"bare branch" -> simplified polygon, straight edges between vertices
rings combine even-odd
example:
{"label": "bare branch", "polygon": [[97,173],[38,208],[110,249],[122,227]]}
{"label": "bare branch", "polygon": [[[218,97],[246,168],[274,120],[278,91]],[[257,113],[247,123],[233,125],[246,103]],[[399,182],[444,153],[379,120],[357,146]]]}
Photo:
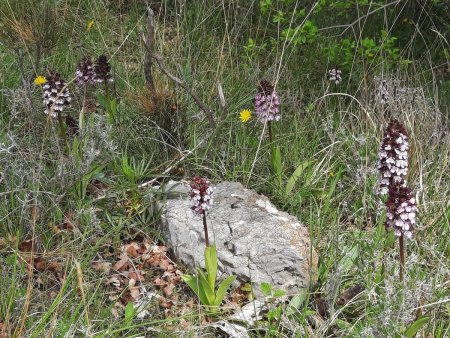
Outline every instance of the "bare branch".
{"label": "bare branch", "polygon": [[142,35],[143,41],[148,55],[153,59],[155,59],[157,64],[159,68],[165,75],[182,88],[191,96],[198,106],[204,113],[213,131],[216,127],[214,119],[212,112],[206,105],[191,89],[186,83],[179,78],[169,72],[163,63],[162,58],[159,54],[153,52],[152,48],[153,47],[149,45],[147,40],[143,34]]}
{"label": "bare branch", "polygon": [[145,39],[146,45],[146,50],[144,62],[144,76],[147,86],[154,95],[155,92],[155,86],[153,77],[152,72],[152,54],[154,43],[154,34],[155,30],[154,23],[154,14],[152,9],[148,5],[147,30],[147,35]]}

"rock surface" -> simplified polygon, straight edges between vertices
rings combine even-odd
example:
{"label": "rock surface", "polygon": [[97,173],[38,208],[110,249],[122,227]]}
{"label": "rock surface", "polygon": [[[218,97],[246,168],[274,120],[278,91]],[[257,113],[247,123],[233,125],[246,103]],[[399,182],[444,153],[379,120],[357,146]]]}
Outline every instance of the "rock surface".
{"label": "rock surface", "polygon": [[[275,288],[281,288],[289,294],[294,294],[309,284],[311,273],[317,270],[317,254],[311,246],[308,229],[299,222],[297,218],[279,210],[271,204],[267,197],[258,194],[252,190],[246,189],[238,182],[224,182],[217,185],[214,191],[214,205],[207,215],[210,242],[215,242],[217,249],[219,271],[228,275],[235,274],[239,282],[251,282],[258,286],[261,282],[268,282]],[[204,251],[205,245],[202,218],[194,213],[190,208],[192,204],[187,195],[188,186],[182,183],[175,184],[171,182],[169,186],[171,198],[166,200],[162,218],[162,231],[167,243],[179,260],[194,272],[197,266],[204,268]],[[254,288],[254,293],[261,294],[258,287]]]}

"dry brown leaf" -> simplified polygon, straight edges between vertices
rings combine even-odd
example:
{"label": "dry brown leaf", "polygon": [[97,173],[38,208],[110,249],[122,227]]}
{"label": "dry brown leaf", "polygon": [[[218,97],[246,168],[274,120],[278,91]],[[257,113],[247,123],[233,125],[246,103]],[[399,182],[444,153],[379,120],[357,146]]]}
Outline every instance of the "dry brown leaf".
{"label": "dry brown leaf", "polygon": [[363,291],[364,291],[364,287],[360,285],[356,285],[349,288],[339,295],[337,300],[337,304],[341,306],[346,304],[351,300],[358,295]]}
{"label": "dry brown leaf", "polygon": [[131,297],[135,298],[133,299],[137,299],[141,298],[141,296],[140,287],[139,287],[135,285],[136,281],[134,279],[130,279],[129,284],[129,289]]}
{"label": "dry brown leaf", "polygon": [[137,248],[137,252],[141,255],[142,255],[148,252],[149,248],[149,246],[145,243],[141,243],[139,246],[139,248]]}
{"label": "dry brown leaf", "polygon": [[45,270],[46,266],[47,263],[45,259],[41,257],[35,257],[34,260],[34,265],[35,269],[41,272]]}
{"label": "dry brown leaf", "polygon": [[175,285],[171,283],[169,284],[163,288],[164,294],[167,296],[171,296],[173,292],[173,290],[175,287]]}
{"label": "dry brown leaf", "polygon": [[126,253],[130,255],[133,258],[137,258],[139,256],[139,252],[138,254],[136,246],[138,246],[137,243],[130,243],[132,244],[127,245],[125,249]]}
{"label": "dry brown leaf", "polygon": [[18,246],[18,249],[23,252],[31,252],[33,245],[33,241],[32,239],[21,242]]}
{"label": "dry brown leaf", "polygon": [[134,270],[136,271],[129,271],[128,276],[128,278],[133,279],[137,281],[141,282],[145,280],[144,276],[142,276],[141,272],[138,270]]}
{"label": "dry brown leaf", "polygon": [[135,302],[136,300],[131,294],[131,293],[128,289],[128,291],[124,293],[120,299],[120,302],[124,305],[126,306],[129,302]]}
{"label": "dry brown leaf", "polygon": [[96,261],[91,263],[91,268],[92,268],[96,271],[104,272],[107,274],[109,274],[111,269],[111,265],[113,265],[109,262],[103,261]]}
{"label": "dry brown leaf", "polygon": [[174,303],[170,300],[163,297],[161,297],[160,300],[160,304],[163,308],[170,309],[172,308],[173,304]]}
{"label": "dry brown leaf", "polygon": [[120,256],[120,260],[116,263],[114,264],[113,269],[117,271],[122,271],[127,269],[129,265],[129,258],[127,254],[128,253],[122,253]]}
{"label": "dry brown leaf", "polygon": [[62,266],[59,262],[55,261],[48,263],[48,269],[53,272],[55,273],[59,273],[63,271]]}

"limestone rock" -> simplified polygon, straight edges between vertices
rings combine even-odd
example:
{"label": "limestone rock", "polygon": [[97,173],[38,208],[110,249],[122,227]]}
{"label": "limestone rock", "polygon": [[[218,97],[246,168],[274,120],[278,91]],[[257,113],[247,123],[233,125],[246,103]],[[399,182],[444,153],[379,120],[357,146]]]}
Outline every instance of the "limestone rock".
{"label": "limestone rock", "polygon": [[[294,294],[309,284],[311,273],[315,273],[317,266],[317,254],[311,246],[308,229],[295,217],[279,210],[264,196],[243,187],[239,182],[223,182],[216,186],[214,192],[214,205],[207,215],[210,242],[216,244],[218,257],[219,271],[227,275],[234,274],[239,282],[251,282],[257,286],[262,282],[268,282],[275,288],[281,288],[289,294]],[[192,204],[187,195],[188,186],[182,183],[176,185],[170,183],[170,197],[166,200],[162,218],[162,231],[168,245],[178,259],[194,272],[197,266],[204,268],[204,251],[205,245],[202,218],[194,213],[190,208]],[[254,293],[260,294],[258,287],[254,287]]]}

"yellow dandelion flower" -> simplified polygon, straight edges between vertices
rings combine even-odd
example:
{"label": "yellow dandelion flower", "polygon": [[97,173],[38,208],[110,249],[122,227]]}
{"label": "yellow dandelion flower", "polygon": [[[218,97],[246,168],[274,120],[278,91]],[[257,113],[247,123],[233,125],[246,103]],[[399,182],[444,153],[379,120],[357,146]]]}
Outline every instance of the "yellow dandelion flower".
{"label": "yellow dandelion flower", "polygon": [[330,177],[334,177],[335,176],[335,172],[334,171],[330,171],[329,173]]}
{"label": "yellow dandelion flower", "polygon": [[34,83],[39,86],[41,86],[47,82],[46,78],[43,76],[38,76],[34,79]]}
{"label": "yellow dandelion flower", "polygon": [[87,25],[86,30],[87,31],[88,31],[92,28],[94,24],[94,20],[90,20]]}
{"label": "yellow dandelion flower", "polygon": [[244,123],[246,122],[251,118],[252,114],[250,110],[249,109],[245,109],[240,112],[240,120]]}

